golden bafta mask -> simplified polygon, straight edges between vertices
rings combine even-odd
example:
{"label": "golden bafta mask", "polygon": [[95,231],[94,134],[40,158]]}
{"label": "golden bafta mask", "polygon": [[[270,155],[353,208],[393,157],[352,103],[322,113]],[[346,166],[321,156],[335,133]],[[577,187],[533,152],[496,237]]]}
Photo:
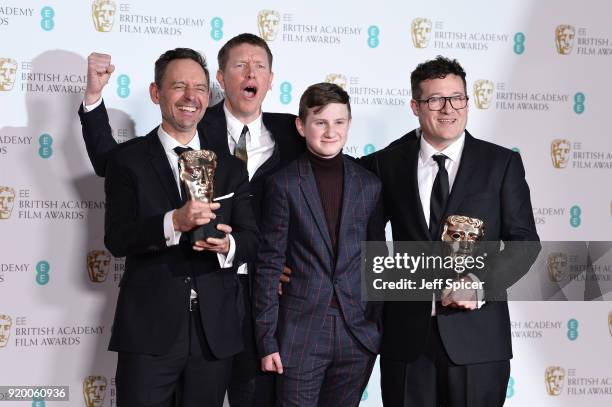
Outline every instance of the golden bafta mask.
{"label": "golden bafta mask", "polygon": [[209,203],[213,201],[214,191],[214,174],[217,166],[216,155],[213,151],[205,150],[189,151],[182,153],[179,158],[180,178],[186,187],[190,199],[198,200]]}
{"label": "golden bafta mask", "polygon": [[[217,164],[217,159],[216,155],[213,151],[205,150],[193,150],[182,153],[179,158],[179,176],[187,192],[189,199],[196,200],[209,203],[213,202],[214,192],[214,177]],[[222,207],[215,211],[216,218],[211,220],[210,222],[195,229],[190,232],[190,237],[192,242],[200,240],[204,240],[208,237],[223,238],[225,235],[216,228],[218,224],[223,222]]]}
{"label": "golden bafta mask", "polygon": [[568,259],[565,253],[558,252],[550,253],[547,259],[547,269],[549,277],[552,282],[559,282],[563,280],[567,275],[568,271]]}
{"label": "golden bafta mask", "polygon": [[556,396],[560,395],[563,389],[563,385],[565,377],[565,371],[562,367],[556,366],[551,366],[546,368],[545,373],[545,381],[547,393],[552,396]]}
{"label": "golden bafta mask", "polygon": [[87,255],[87,268],[89,277],[92,282],[100,283],[105,281],[107,277],[109,270],[110,265],[111,257],[110,253],[105,250],[91,250]]}
{"label": "golden bafta mask", "polygon": [[10,336],[10,332],[12,325],[12,318],[8,315],[0,314],[0,348],[5,347],[8,343]]}
{"label": "golden bafta mask", "polygon": [[260,34],[263,39],[267,41],[273,41],[277,37],[280,21],[280,16],[279,12],[272,10],[260,10],[258,14],[258,26]]}
{"label": "golden bafta mask", "polygon": [[0,91],[10,91],[13,87],[15,81],[17,69],[17,62],[10,58],[4,58],[0,57]]}
{"label": "golden bafta mask", "polygon": [[331,73],[326,76],[325,81],[326,82],[338,85],[339,86],[344,90],[346,91],[347,87],[347,77],[342,74],[335,73]]}
{"label": "golden bafta mask", "polygon": [[92,6],[92,16],[94,24],[95,29],[100,32],[110,32],[112,29],[114,23],[116,11],[116,3],[112,0],[94,0]]}
{"label": "golden bafta mask", "polygon": [[566,167],[569,161],[570,155],[571,145],[569,141],[564,139],[556,139],[551,142],[551,157],[554,168],[560,169]]}
{"label": "golden bafta mask", "polygon": [[471,256],[475,253],[479,241],[483,239],[485,233],[483,221],[479,219],[460,215],[451,215],[446,219],[441,237],[442,241],[448,243],[444,246],[448,250],[447,254],[453,257]]}
{"label": "golden bafta mask", "polygon": [[612,335],[612,311],[610,311],[608,315],[608,326],[611,337]]}
{"label": "golden bafta mask", "polygon": [[573,44],[575,36],[575,28],[570,25],[558,25],[555,30],[555,39],[557,52],[562,55],[566,55],[570,54],[573,48]]}
{"label": "golden bafta mask", "polygon": [[0,219],[8,219],[11,215],[14,204],[15,198],[15,191],[12,187],[0,186]]}
{"label": "golden bafta mask", "polygon": [[107,381],[106,377],[102,376],[92,376],[94,375],[85,377],[83,384],[83,393],[86,407],[102,407],[105,399],[107,386]]}
{"label": "golden bafta mask", "polygon": [[490,106],[492,100],[494,85],[492,81],[483,79],[481,79],[474,82],[473,89],[474,96],[477,108],[482,109],[488,109]]}
{"label": "golden bafta mask", "polygon": [[432,23],[430,19],[424,18],[415,18],[411,24],[411,30],[412,40],[415,48],[425,48],[428,46],[430,35],[432,28]]}

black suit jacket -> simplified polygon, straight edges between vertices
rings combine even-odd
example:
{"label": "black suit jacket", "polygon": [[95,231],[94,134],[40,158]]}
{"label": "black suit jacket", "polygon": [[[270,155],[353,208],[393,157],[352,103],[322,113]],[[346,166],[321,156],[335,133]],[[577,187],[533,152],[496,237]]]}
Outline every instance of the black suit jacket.
{"label": "black suit jacket", "polygon": [[[180,329],[185,327],[191,287],[193,283],[199,294],[201,319],[207,341],[213,354],[221,359],[239,352],[243,348],[240,324],[235,267],[221,269],[215,252],[195,252],[187,241],[172,247],[166,245],[163,228],[164,213],[181,206],[179,192],[167,158],[157,134],[157,129],[147,135],[122,144],[107,155],[105,189],[106,195],[105,244],[115,257],[126,256],[126,268],[121,282],[109,350],[153,354],[163,354],[169,350]],[[257,252],[257,231],[249,201],[248,177],[242,162],[226,154],[218,154],[218,164],[214,180],[215,194],[221,196],[234,193],[233,197],[222,200],[224,216],[233,229],[232,234],[236,243],[235,265],[252,260]],[[206,146],[206,140],[200,135],[202,147]]]}
{"label": "black suit jacket", "polygon": [[[538,241],[528,187],[520,155],[508,149],[474,138],[466,131],[465,142],[460,165],[443,218],[453,214],[475,217],[483,220],[485,225],[485,240],[505,242],[504,256],[487,269],[494,275],[497,289],[508,287],[518,280],[538,256],[539,243],[530,250],[523,246],[512,245],[511,241]],[[383,183],[383,197],[386,218],[391,221],[393,241],[430,241],[430,237],[419,196],[417,177],[417,168],[420,143],[416,131],[412,131],[385,149],[364,158],[360,162],[377,174]],[[489,301],[480,310],[466,311],[437,307],[440,335],[451,360],[458,364],[465,364],[510,359],[512,355],[509,314],[506,301]],[[391,359],[412,361],[423,352],[431,316],[431,302],[388,302],[384,306],[382,355]],[[517,258],[527,268],[516,270]]]}
{"label": "black suit jacket", "polygon": [[[250,188],[254,215],[258,225],[261,218],[261,211],[263,196],[263,189],[266,177],[295,159],[305,150],[305,141],[298,133],[295,126],[295,116],[290,114],[264,112],[262,116],[263,123],[271,134],[275,142],[275,148],[271,157],[253,175],[250,182]],[[90,160],[97,175],[102,177],[105,175],[108,155],[118,144],[113,138],[106,109],[103,102],[99,107],[85,114],[81,105],[79,109],[79,116],[81,120],[83,137]],[[218,153],[223,152],[229,153],[227,139],[227,123],[223,107],[224,100],[207,109],[204,117],[198,124],[198,133],[202,135],[205,142],[201,147],[211,149]]]}

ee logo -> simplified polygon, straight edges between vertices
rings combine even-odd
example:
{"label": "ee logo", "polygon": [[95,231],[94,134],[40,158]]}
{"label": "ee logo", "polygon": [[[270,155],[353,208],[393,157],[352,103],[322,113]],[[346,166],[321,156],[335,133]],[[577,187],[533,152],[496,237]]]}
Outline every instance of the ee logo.
{"label": "ee logo", "polygon": [[50,266],[48,262],[44,260],[37,262],[36,269],[36,282],[40,285],[46,285],[49,281],[49,276]]}
{"label": "ee logo", "polygon": [[280,88],[281,93],[280,96],[280,101],[281,103],[286,105],[290,103],[292,99],[292,95],[291,94],[292,90],[292,86],[290,82],[284,81],[286,82],[281,83]]}
{"label": "ee logo", "polygon": [[579,227],[581,223],[581,208],[577,205],[575,205],[570,208],[570,225],[575,228]]}
{"label": "ee logo", "polygon": [[584,112],[585,108],[584,104],[585,100],[585,95],[581,92],[579,92],[574,95],[574,102],[573,109],[576,114],[581,114]]}
{"label": "ee logo", "polygon": [[373,25],[368,28],[368,39],[367,43],[370,48],[375,48],[379,46],[380,41],[378,37],[380,33],[380,30],[378,26],[374,25]]}
{"label": "ee logo", "polygon": [[212,39],[216,41],[220,40],[223,36],[223,30],[222,32],[223,25],[223,21],[222,19],[218,17],[214,17],[211,21],[211,32],[210,34]]}
{"label": "ee logo", "polygon": [[567,334],[568,339],[571,341],[575,341],[578,337],[579,333],[578,332],[578,327],[579,325],[577,320],[573,318],[569,320],[568,319],[567,325],[568,329]]}
{"label": "ee logo", "polygon": [[515,53],[515,54],[520,55],[525,51],[525,44],[524,46],[525,39],[525,35],[521,32],[517,32],[514,36],[514,44],[513,49]]}
{"label": "ee logo", "polygon": [[39,148],[38,152],[40,157],[46,159],[51,157],[53,153],[53,150],[51,146],[53,142],[51,135],[44,133],[46,134],[42,134],[39,138]]}
{"label": "ee logo", "polygon": [[48,6],[46,6],[42,8],[40,13],[42,18],[40,23],[41,27],[44,31],[49,31],[53,30],[55,24],[53,19],[55,14],[54,9]]}

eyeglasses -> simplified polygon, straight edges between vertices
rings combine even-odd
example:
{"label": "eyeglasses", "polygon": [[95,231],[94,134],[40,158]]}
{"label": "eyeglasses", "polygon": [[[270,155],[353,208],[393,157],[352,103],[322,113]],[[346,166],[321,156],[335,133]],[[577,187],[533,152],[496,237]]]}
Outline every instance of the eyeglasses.
{"label": "eyeglasses", "polygon": [[430,111],[438,111],[443,110],[448,101],[453,109],[458,110],[466,108],[469,97],[464,95],[457,95],[459,96],[443,97],[432,97],[424,100],[420,99],[414,99],[420,103],[426,103]]}

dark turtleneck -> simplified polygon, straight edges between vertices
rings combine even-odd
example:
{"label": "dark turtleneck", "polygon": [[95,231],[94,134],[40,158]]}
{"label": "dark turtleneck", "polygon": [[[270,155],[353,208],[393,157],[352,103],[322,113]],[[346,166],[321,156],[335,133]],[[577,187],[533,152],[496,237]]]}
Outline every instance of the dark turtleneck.
{"label": "dark turtleneck", "polygon": [[344,176],[343,169],[343,158],[341,153],[330,159],[321,158],[307,151],[307,155],[312,167],[325,217],[326,222],[334,253],[337,257],[337,246],[342,208],[343,186],[343,180]]}

